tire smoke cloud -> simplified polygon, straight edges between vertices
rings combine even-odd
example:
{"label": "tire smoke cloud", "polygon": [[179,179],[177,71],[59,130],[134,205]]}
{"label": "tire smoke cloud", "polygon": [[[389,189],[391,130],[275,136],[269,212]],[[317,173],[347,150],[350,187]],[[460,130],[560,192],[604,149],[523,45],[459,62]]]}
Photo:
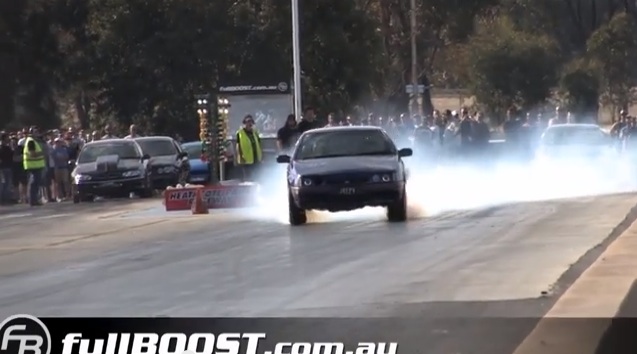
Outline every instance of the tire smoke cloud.
{"label": "tire smoke cloud", "polygon": [[[477,209],[513,203],[545,201],[631,192],[637,191],[637,159],[630,156],[610,153],[593,158],[578,159],[574,158],[533,159],[525,162],[512,158],[503,158],[487,163],[476,161],[448,163],[433,166],[420,164],[417,154],[404,160],[409,172],[407,192],[408,197],[409,219],[420,219],[446,212]],[[288,224],[288,204],[286,184],[286,165],[277,165],[267,169],[263,174],[259,196],[260,205],[249,212],[242,215],[247,218]],[[317,211],[308,212],[308,223],[317,223],[341,221],[373,221],[386,219],[385,208],[367,208],[349,212],[333,213]]]}

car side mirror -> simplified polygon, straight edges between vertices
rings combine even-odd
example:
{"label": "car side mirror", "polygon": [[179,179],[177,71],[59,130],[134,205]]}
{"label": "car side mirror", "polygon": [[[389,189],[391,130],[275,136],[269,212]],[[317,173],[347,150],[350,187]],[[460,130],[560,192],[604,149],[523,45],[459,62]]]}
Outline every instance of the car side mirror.
{"label": "car side mirror", "polygon": [[403,148],[398,151],[398,156],[401,157],[408,157],[413,155],[413,150],[410,148]]}
{"label": "car side mirror", "polygon": [[142,157],[142,161],[147,160],[149,160],[151,158],[150,155],[146,154],[145,153]]}
{"label": "car side mirror", "polygon": [[291,159],[289,155],[278,155],[276,159],[277,163],[290,163]]}
{"label": "car side mirror", "polygon": [[182,159],[187,157],[189,155],[185,152],[180,152],[178,155],[178,159]]}

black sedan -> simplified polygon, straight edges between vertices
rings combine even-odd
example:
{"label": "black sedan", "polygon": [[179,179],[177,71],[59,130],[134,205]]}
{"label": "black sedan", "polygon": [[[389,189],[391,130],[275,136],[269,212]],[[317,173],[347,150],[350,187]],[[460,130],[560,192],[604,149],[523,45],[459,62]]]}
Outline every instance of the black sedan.
{"label": "black sedan", "polygon": [[117,196],[135,193],[144,198],[152,197],[153,193],[151,178],[151,172],[148,164],[150,156],[144,155],[140,146],[134,140],[118,139],[110,139],[86,144],[81,151],[72,174],[73,182],[73,200],[75,204],[81,201],[92,201],[95,196]]}
{"label": "black sedan", "polygon": [[142,137],[134,139],[142,148],[143,153],[150,156],[150,164],[152,172],[152,181],[155,189],[164,189],[168,186],[173,186],[186,183],[189,179],[190,169],[190,165],[188,155],[176,141],[170,137],[160,136],[154,136],[152,137]]}
{"label": "black sedan", "polygon": [[276,162],[289,164],[287,172],[289,207],[289,221],[293,226],[307,223],[306,210],[326,210],[331,212],[348,211],[370,206],[375,207],[386,207],[388,220],[400,222],[407,219],[406,191],[406,174],[402,158],[413,155],[411,149],[398,150],[386,132],[378,127],[366,126],[362,127],[345,127],[323,128],[308,131],[302,135],[291,156],[279,155]]}

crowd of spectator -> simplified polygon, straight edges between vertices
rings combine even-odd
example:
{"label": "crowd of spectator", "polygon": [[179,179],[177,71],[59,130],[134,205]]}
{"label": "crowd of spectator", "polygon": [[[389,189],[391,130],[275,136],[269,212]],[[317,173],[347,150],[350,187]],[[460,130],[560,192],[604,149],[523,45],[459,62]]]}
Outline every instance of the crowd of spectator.
{"label": "crowd of spectator", "polygon": [[[89,133],[83,130],[78,130],[72,127],[65,129],[55,129],[44,132],[33,138],[38,140],[44,152],[46,165],[42,178],[43,183],[40,193],[42,203],[63,202],[72,199],[71,173],[75,165],[75,161],[84,144],[98,140],[118,138],[119,136],[112,131],[111,127],[107,125],[100,131],[93,131]],[[0,204],[4,205],[29,204],[28,187],[28,175],[24,168],[23,161],[23,154],[25,143],[30,131],[38,131],[32,127],[13,132],[1,131],[0,136],[1,140],[0,151]],[[137,128],[132,124],[125,138],[132,138],[137,137]]]}

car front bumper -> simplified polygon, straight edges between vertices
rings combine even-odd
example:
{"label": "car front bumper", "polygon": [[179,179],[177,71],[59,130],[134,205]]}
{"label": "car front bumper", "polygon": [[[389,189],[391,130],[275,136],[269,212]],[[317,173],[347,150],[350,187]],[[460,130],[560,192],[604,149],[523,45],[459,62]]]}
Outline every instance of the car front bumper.
{"label": "car front bumper", "polygon": [[170,174],[165,174],[153,175],[151,179],[152,179],[153,187],[156,189],[164,189],[169,186],[176,186],[179,182],[179,175],[176,173],[168,173]]}
{"label": "car front bumper", "polygon": [[290,188],[294,201],[299,208],[306,210],[325,210],[333,212],[354,210],[366,207],[382,207],[387,206],[402,198],[404,193],[405,182],[399,182],[377,183],[361,185],[351,185],[347,184],[323,186],[315,186],[293,187]]}
{"label": "car front bumper", "polygon": [[210,176],[208,172],[202,172],[200,173],[191,171],[191,173],[189,179],[189,183],[200,184],[204,184],[210,181]]}
{"label": "car front bumper", "polygon": [[76,193],[83,195],[112,196],[110,195],[126,194],[144,189],[144,177],[135,177],[137,178],[111,180],[105,181],[83,181],[78,183],[74,183],[73,186]]}

